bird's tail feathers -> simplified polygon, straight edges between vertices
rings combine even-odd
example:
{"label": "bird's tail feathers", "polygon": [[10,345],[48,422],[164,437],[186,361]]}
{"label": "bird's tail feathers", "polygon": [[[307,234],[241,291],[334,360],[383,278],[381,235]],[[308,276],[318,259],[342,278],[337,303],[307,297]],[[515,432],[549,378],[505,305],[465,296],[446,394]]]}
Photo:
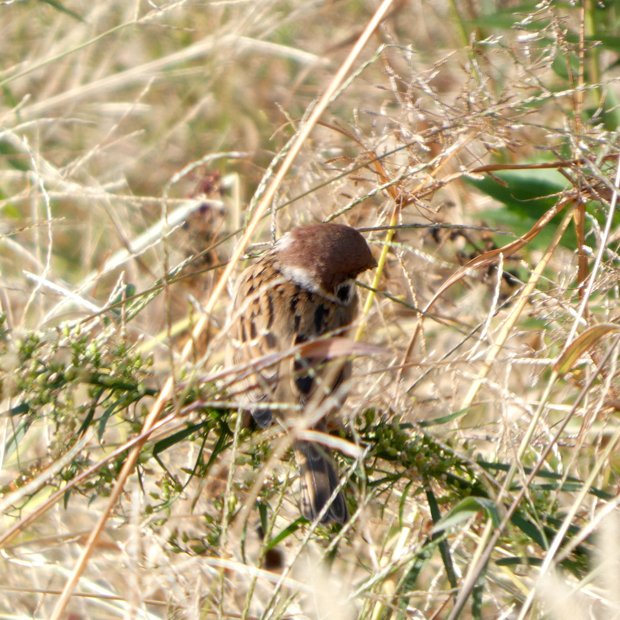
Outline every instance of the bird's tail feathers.
{"label": "bird's tail feathers", "polygon": [[[308,442],[296,442],[295,447],[295,453],[300,469],[301,497],[301,512],[309,520],[314,520],[321,512],[329,501],[340,482],[335,465],[325,449],[317,444]],[[344,524],[348,519],[348,513],[343,493],[339,491],[331,502],[321,521],[325,524],[332,522]]]}

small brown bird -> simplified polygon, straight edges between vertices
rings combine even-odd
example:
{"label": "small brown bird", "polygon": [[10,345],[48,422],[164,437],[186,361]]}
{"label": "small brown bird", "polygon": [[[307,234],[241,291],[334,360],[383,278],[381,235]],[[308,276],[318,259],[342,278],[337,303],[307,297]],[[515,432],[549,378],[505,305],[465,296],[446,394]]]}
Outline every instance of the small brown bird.
{"label": "small brown bird", "polygon": [[[270,354],[286,353],[293,347],[330,333],[341,336],[356,317],[358,300],[354,280],[360,273],[377,265],[361,233],[348,226],[330,223],[298,227],[287,233],[257,262],[241,274],[234,299],[229,334],[228,363],[241,364],[261,359]],[[243,398],[257,425],[264,428],[270,424],[273,411],[284,418],[295,414],[309,402],[320,402],[335,390],[350,376],[351,364],[298,356],[276,357],[276,363],[254,365],[245,381]],[[323,510],[339,483],[335,467],[325,448],[315,443],[296,440],[294,448],[301,475],[301,513],[311,521]],[[349,518],[343,494],[338,492],[321,521],[343,523]],[[324,423],[318,423],[315,428],[324,428]]]}

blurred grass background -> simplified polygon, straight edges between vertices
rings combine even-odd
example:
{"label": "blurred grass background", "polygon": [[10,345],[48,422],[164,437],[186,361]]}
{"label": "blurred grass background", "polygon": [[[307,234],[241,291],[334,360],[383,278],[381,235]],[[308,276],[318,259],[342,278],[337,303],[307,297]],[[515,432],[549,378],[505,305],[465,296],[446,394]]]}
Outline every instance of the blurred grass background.
{"label": "blurred grass background", "polygon": [[[288,2],[232,1],[160,3],[10,2],[0,3],[0,261],[2,429],[0,607],[5,617],[49,617],[122,467],[125,443],[137,435],[160,387],[171,374],[177,386],[164,423],[150,438],[69,605],[68,617],[237,617],[382,618],[617,617],[618,562],[618,230],[617,196],[620,21],[618,2],[395,2],[294,163],[247,255],[298,223],[333,220],[363,228],[376,255],[388,248],[366,315],[362,340],[383,347],[383,355],[356,360],[352,392],[341,414],[340,437],[359,449],[338,456],[353,519],[341,532],[298,520],[293,458],[270,456],[281,432],[241,429],[234,412],[234,387],[222,367],[229,296],[217,300],[210,324],[187,361],[179,353],[248,217],[296,132],[369,20],[377,4],[360,1]],[[366,274],[359,291],[365,302],[375,274]],[[443,283],[456,272],[463,276],[433,301]]]}

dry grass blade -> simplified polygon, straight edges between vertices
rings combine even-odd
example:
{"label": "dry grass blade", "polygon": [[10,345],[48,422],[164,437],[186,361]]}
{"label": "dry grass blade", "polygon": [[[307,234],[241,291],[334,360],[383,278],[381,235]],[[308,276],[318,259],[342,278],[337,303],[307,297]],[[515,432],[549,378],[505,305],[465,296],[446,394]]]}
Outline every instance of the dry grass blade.
{"label": "dry grass blade", "polygon": [[452,286],[464,278],[471,270],[484,268],[496,262],[500,256],[507,258],[524,247],[547,227],[550,221],[572,202],[574,198],[568,197],[559,201],[555,207],[544,214],[529,231],[516,240],[499,248],[484,252],[472,259],[443,282],[426,305],[408,344],[401,362],[402,367],[407,365],[412,351],[414,347],[422,327],[423,315],[428,312],[440,297]]}
{"label": "dry grass blade", "polygon": [[[556,557],[560,548],[564,541],[569,529],[573,522],[582,503],[597,479],[602,468],[606,466],[610,456],[617,447],[620,440],[620,429],[617,429],[606,446],[586,479],[580,492],[574,500],[554,538],[551,543],[540,570],[539,576],[537,582],[542,582],[549,571],[556,562]],[[528,617],[528,613],[531,607],[537,592],[537,588],[533,587],[530,591],[526,600],[521,608],[518,618],[518,620],[523,620]],[[620,341],[617,339],[616,344]]]}
{"label": "dry grass blade", "polygon": [[[568,608],[601,618],[618,607],[611,576],[617,563],[596,554],[597,539],[618,507],[619,193],[616,13],[613,3],[540,3],[514,11],[500,2],[456,3],[451,0],[365,3],[251,2],[84,3],[65,1],[3,5],[0,156],[0,467],[1,522],[0,609],[17,616],[106,618],[117,617],[359,618],[555,616],[554,592],[568,593]],[[239,365],[227,364],[234,272],[293,227],[317,222],[345,223],[363,233],[380,264],[357,279],[362,315],[355,338],[339,331]],[[300,517],[301,478],[294,447],[299,440],[329,449],[349,518],[342,526]],[[295,381],[308,358],[318,388],[304,405],[260,401],[275,413],[269,428],[254,428],[246,401],[277,378]],[[617,531],[602,544],[613,549]]]}
{"label": "dry grass blade", "polygon": [[[525,496],[537,473],[544,465],[547,458],[554,448],[562,433],[572,416],[568,414],[539,457],[538,461],[524,481],[520,491],[515,495],[500,524],[496,527],[488,520],[478,543],[474,560],[461,586],[449,618],[451,620],[458,618],[463,610],[467,600],[470,597],[476,581],[489,562],[492,553],[502,533]],[[572,409],[573,413],[587,393],[588,389],[613,353],[613,348],[610,348],[608,354],[598,367],[596,372],[589,383],[580,393]],[[517,468],[513,465],[506,478],[502,490],[505,491],[513,479]],[[554,372],[548,382],[547,395],[550,387],[557,378]],[[531,431],[524,439],[530,440],[532,435]],[[533,431],[534,425],[530,424],[529,430]],[[532,422],[539,422],[539,415]],[[524,449],[525,445],[523,441],[520,449]],[[541,403],[540,412],[545,404]]]}
{"label": "dry grass blade", "polygon": [[[543,258],[536,267],[527,285],[520,295],[519,300],[512,311],[510,317],[504,324],[500,334],[486,356],[485,363],[478,376],[472,384],[464,399],[462,409],[468,409],[473,401],[496,356],[501,349],[527,302],[529,294],[533,291],[542,274],[570,223],[573,213],[569,210],[565,215],[560,225],[556,231],[554,237]],[[493,547],[493,536],[498,537],[503,527],[495,527],[490,518],[486,524],[477,546],[477,550],[459,592],[449,618],[453,620],[458,618],[488,560],[489,554]],[[532,419],[527,432],[522,441],[517,454],[522,456],[535,430],[545,402],[544,396],[536,414]],[[511,484],[516,473],[519,461],[512,465],[505,479],[497,498],[498,502],[502,500]],[[549,388],[556,377],[552,376],[548,384]],[[504,527],[507,519],[504,519]]]}
{"label": "dry grass blade", "polygon": [[317,340],[300,345],[299,349],[302,356],[309,358],[318,358],[333,359],[339,357],[354,355],[358,356],[362,356],[386,354],[388,352],[381,347],[365,343],[356,342],[343,337],[334,337]]}
{"label": "dry grass blade", "polygon": [[587,351],[593,347],[603,338],[608,334],[620,331],[620,325],[616,324],[600,324],[588,328],[575,339],[563,352],[554,365],[554,371],[560,375],[564,375],[572,370],[581,356]]}
{"label": "dry grass blade", "polygon": [[484,268],[495,262],[501,254],[505,259],[520,250],[542,232],[553,218],[563,211],[565,207],[574,200],[570,197],[560,200],[556,206],[543,215],[529,231],[516,240],[504,246],[485,252],[474,258],[453,274],[441,285],[427,305],[425,310],[429,310],[433,305],[445,292],[449,288],[462,279],[471,270]]}
{"label": "dry grass blade", "polygon": [[[40,517],[58,502],[72,489],[77,487],[100,469],[137,444],[144,441],[155,432],[163,428],[173,420],[175,416],[170,416],[162,419],[147,432],[137,436],[115,450],[79,475],[75,477],[29,514],[21,518],[13,525],[5,530],[0,536],[0,547],[6,547],[16,535],[24,531],[26,527]],[[34,480],[24,489],[29,492],[43,484],[49,475],[54,475],[52,470]],[[11,505],[18,503],[20,498],[23,494],[23,489],[19,492],[7,497],[6,504]],[[84,437],[68,452],[67,456],[79,451],[87,443],[88,438]],[[59,467],[63,465],[64,459],[58,462]]]}
{"label": "dry grass blade", "polygon": [[[329,85],[301,128],[285,159],[261,199],[241,239],[236,246],[231,259],[213,291],[205,307],[205,312],[194,328],[191,340],[185,345],[181,358],[185,359],[191,354],[193,346],[192,341],[197,340],[210,320],[210,315],[238,261],[250,240],[254,231],[274,196],[279,185],[289,169],[299,150],[329,103],[332,96],[342,82],[361,51],[391,5],[393,0],[383,0]],[[124,487],[125,482],[133,470],[140,454],[143,441],[136,445],[129,454],[110,497],[107,508],[100,517],[88,540],[71,577],[68,581],[53,611],[52,620],[59,620],[63,615],[75,587],[93,550],[93,546],[103,529]],[[165,404],[170,399],[175,377],[171,376],[166,382],[144,423],[142,433],[148,433],[156,422]]]}

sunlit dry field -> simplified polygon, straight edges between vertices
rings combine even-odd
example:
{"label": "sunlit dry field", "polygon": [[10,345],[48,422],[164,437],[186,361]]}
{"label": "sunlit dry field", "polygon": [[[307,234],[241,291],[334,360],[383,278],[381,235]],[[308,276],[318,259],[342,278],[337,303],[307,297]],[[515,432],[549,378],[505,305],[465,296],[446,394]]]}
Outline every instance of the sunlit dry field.
{"label": "sunlit dry field", "polygon": [[[619,616],[620,332],[619,175],[620,19],[617,3],[342,1],[66,2],[0,2],[0,385],[2,399],[0,457],[0,616],[4,618],[614,618]],[[244,388],[224,358],[235,276],[295,225],[330,221],[355,226],[365,235],[379,266],[359,277],[360,312],[344,352],[356,352],[348,397],[323,440],[334,449],[351,518],[344,526],[322,526],[299,517],[298,471],[282,424],[256,430],[236,408]]]}

